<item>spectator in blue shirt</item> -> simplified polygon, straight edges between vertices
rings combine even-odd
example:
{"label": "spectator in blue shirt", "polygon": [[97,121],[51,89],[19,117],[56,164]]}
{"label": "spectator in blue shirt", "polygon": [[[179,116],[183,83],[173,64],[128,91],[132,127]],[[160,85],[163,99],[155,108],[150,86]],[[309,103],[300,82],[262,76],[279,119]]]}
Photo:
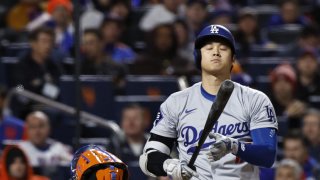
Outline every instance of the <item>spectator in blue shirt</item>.
{"label": "spectator in blue shirt", "polygon": [[299,7],[298,1],[294,0],[283,0],[280,4],[280,14],[273,15],[270,20],[269,25],[269,26],[273,26],[291,24],[296,24],[304,26],[308,24],[307,20],[301,13]]}
{"label": "spectator in blue shirt", "polygon": [[0,149],[2,149],[2,146],[4,142],[4,140],[17,140],[26,139],[25,130],[25,126],[23,121],[12,116],[4,115],[4,107],[6,99],[7,92],[4,86],[0,86]]}
{"label": "spectator in blue shirt", "polygon": [[104,19],[104,20],[101,26],[101,30],[103,39],[105,46],[105,50],[110,58],[114,61],[118,63],[123,63],[128,64],[133,63],[133,62],[136,57],[136,55],[134,51],[128,46],[120,41],[121,36],[124,29],[124,23],[122,19],[115,17],[109,16]]}

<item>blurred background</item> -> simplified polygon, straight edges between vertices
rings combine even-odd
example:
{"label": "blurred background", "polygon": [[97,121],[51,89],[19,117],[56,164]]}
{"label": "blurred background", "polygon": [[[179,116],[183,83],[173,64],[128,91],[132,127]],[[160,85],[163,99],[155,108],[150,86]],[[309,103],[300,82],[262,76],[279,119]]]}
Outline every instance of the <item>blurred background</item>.
{"label": "blurred background", "polygon": [[[93,143],[100,145],[121,158],[129,166],[130,179],[137,180],[149,179],[140,170],[138,160],[160,105],[170,94],[200,81],[200,73],[195,67],[193,55],[193,44],[196,36],[203,27],[210,24],[221,24],[229,28],[235,36],[237,61],[232,72],[232,80],[259,90],[268,95],[274,105],[279,125],[278,136],[279,142],[277,160],[273,168],[267,169],[261,168],[261,179],[280,179],[291,176],[295,179],[320,179],[320,76],[319,71],[320,35],[320,0],[314,0],[181,0],[79,0],[79,8],[70,0],[1,0],[0,5],[0,129],[1,155],[0,178],[11,177],[27,177],[39,176],[43,179],[61,180],[70,178],[69,165],[73,154],[79,146]],[[75,53],[77,49],[76,30],[80,31],[79,54]],[[7,147],[12,144],[17,145],[22,151]],[[77,29],[78,19],[81,26]],[[79,11],[79,17],[74,11]],[[167,176],[159,179],[169,179]],[[81,75],[75,76],[78,71]]]}

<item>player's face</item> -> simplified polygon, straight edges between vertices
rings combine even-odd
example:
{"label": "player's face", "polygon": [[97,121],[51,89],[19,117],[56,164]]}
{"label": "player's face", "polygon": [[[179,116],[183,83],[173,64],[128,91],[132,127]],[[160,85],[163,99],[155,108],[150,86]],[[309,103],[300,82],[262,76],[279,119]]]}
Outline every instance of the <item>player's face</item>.
{"label": "player's face", "polygon": [[304,147],[303,146],[302,142],[300,140],[292,139],[287,139],[284,144],[284,154],[285,158],[287,158],[295,160],[301,164],[303,164],[306,157],[306,151]]}
{"label": "player's face", "polygon": [[303,134],[312,142],[318,141],[318,137],[320,136],[320,118],[315,115],[312,114],[305,116],[303,120]]}
{"label": "player's face", "polygon": [[218,41],[216,42],[210,42],[206,44],[200,49],[202,58],[201,63],[202,71],[212,75],[230,75],[230,73],[233,61],[233,57],[231,48],[225,43],[222,41]]}
{"label": "player's face", "polygon": [[274,179],[279,180],[297,180],[300,179],[295,177],[295,173],[293,169],[294,168],[288,167],[281,167],[277,169],[276,174],[276,178]]}
{"label": "player's face", "polygon": [[18,157],[16,158],[15,158],[12,164],[10,164],[9,168],[9,172],[10,176],[14,178],[15,179],[23,179],[25,177],[26,171],[26,165],[23,161],[22,158]]}

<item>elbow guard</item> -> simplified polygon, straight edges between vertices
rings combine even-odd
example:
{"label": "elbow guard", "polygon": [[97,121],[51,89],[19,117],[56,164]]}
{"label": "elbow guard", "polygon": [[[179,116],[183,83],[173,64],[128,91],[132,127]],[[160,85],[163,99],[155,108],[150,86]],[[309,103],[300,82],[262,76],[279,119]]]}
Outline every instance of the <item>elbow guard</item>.
{"label": "elbow guard", "polygon": [[[163,169],[163,163],[166,159],[170,158],[169,153],[170,155],[170,151],[169,147],[162,143],[158,141],[148,141],[145,146],[142,154],[139,159],[139,165],[142,171],[147,175],[153,177],[166,175],[166,174]],[[160,158],[155,160],[156,159],[158,156]]]}

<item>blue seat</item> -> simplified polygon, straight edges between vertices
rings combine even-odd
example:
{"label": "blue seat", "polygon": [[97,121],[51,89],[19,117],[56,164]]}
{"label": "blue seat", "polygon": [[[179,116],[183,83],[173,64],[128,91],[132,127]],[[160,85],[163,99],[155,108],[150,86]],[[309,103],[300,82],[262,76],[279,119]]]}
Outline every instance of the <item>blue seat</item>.
{"label": "blue seat", "polygon": [[[114,106],[113,103],[114,101],[113,96],[114,90],[113,92],[113,87],[112,78],[109,76],[80,76],[81,88],[80,92],[81,96],[81,106],[82,110],[96,115],[108,119],[113,116],[113,110]],[[73,76],[64,75],[60,79],[59,85],[60,89],[60,101],[68,105],[74,106],[76,105],[75,86],[75,82]]]}
{"label": "blue seat", "polygon": [[129,95],[152,95],[150,96],[156,95],[154,96],[161,95],[167,95],[167,96],[173,93],[178,91],[179,89],[177,81],[178,80],[174,77],[160,76],[128,76],[126,80],[127,80],[126,89],[126,94]]}
{"label": "blue seat", "polygon": [[13,73],[14,67],[19,61],[19,59],[15,57],[1,57],[0,62],[0,83],[3,83],[10,87],[12,87],[12,78],[11,80]]}
{"label": "blue seat", "polygon": [[291,24],[287,24],[289,25],[284,25],[272,27],[269,27],[262,30],[262,34],[264,38],[277,44],[284,44],[289,45],[287,44],[292,44],[296,43],[299,37],[303,27],[301,25]]}

